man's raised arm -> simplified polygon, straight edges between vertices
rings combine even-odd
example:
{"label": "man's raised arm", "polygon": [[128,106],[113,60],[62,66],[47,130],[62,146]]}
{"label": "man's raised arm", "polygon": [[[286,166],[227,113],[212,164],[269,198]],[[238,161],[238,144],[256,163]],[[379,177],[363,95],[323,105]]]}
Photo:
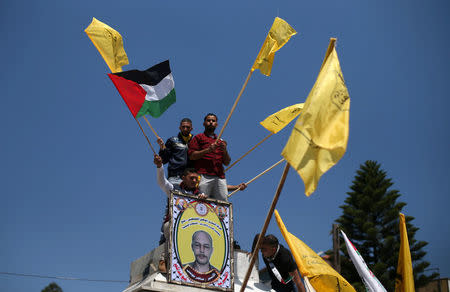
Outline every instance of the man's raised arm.
{"label": "man's raised arm", "polygon": [[163,166],[162,159],[160,156],[155,154],[154,157],[154,163],[157,167],[157,182],[160,187],[166,194],[169,197],[172,190],[173,190],[173,186],[166,178],[164,174],[164,170]]}

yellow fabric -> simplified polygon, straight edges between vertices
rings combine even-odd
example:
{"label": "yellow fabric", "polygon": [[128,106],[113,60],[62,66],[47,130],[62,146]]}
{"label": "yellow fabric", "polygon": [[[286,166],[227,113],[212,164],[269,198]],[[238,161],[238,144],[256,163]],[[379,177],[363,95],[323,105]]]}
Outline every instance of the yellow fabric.
{"label": "yellow fabric", "polygon": [[275,134],[285,127],[288,124],[301,113],[302,108],[303,110],[304,103],[300,103],[285,108],[269,116],[264,120],[260,124],[269,131]]}
{"label": "yellow fabric", "polygon": [[325,57],[322,63],[320,70],[322,70],[323,66],[324,66],[327,59],[330,54],[334,48],[335,47],[336,39],[337,38],[330,38],[329,46],[328,47],[326,52]]}
{"label": "yellow fabric", "polygon": [[127,56],[123,47],[123,43],[122,36],[115,30],[109,26],[94,18],[93,17],[92,23],[84,30],[93,43],[107,64],[110,69],[112,73],[121,72],[122,70],[122,66],[129,64]]}
{"label": "yellow fabric", "polygon": [[274,58],[275,52],[277,51],[288,42],[291,37],[297,33],[287,22],[280,18],[276,17],[269,32],[257,57],[252,67],[251,71],[259,69],[261,73],[267,76],[270,76],[272,66]]}
{"label": "yellow fabric", "polygon": [[192,134],[190,134],[187,136],[181,135],[183,139],[185,142],[186,143],[188,143],[192,136]]}
{"label": "yellow fabric", "polygon": [[305,185],[305,194],[308,196],[312,194],[316,188],[319,180],[322,175],[340,160],[346,151],[349,132],[349,121],[350,99],[343,77],[336,51],[334,45],[331,51],[325,57],[326,60],[311,91],[308,96],[300,116],[297,121],[289,139],[285,147],[282,152],[283,156],[292,167],[297,170]]}
{"label": "yellow fabric", "polygon": [[404,214],[400,213],[399,215],[400,219],[399,230],[400,228],[400,241],[401,239],[399,254],[397,270],[397,275],[395,285],[395,292],[415,292],[414,283],[413,270],[411,257],[407,232],[405,218]]}
{"label": "yellow fabric", "polygon": [[316,291],[326,292],[330,291],[352,292],[356,292],[354,288],[338,273],[330,266],[318,255],[304,243],[292,234],[288,232],[277,210],[275,210],[275,215],[277,223],[283,236],[288,244],[302,276],[307,278]]}

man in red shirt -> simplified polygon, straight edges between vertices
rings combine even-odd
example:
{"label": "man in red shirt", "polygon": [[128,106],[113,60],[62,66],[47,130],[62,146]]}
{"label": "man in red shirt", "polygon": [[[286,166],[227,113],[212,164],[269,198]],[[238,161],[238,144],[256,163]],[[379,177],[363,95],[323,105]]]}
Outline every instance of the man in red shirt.
{"label": "man in red shirt", "polygon": [[[203,126],[204,124],[205,131],[197,135],[190,141],[188,151],[189,159],[194,162],[194,167],[201,176],[199,187],[200,192],[207,194],[212,198],[224,201],[227,201],[228,196],[227,185],[223,165],[229,165],[231,159],[227,149],[227,143],[222,139],[217,140],[216,134],[214,133],[217,126],[217,117],[214,113],[209,113],[205,116]],[[245,188],[245,184],[240,184],[239,187],[241,190]]]}

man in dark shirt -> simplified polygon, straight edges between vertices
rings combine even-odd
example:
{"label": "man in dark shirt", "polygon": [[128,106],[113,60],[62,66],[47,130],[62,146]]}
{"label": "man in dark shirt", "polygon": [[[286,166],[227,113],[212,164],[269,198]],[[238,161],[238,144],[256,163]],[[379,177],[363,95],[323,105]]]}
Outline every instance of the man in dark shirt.
{"label": "man in dark shirt", "polygon": [[197,135],[190,141],[188,150],[189,158],[194,162],[194,166],[201,177],[199,188],[201,192],[207,194],[211,197],[218,200],[227,201],[227,185],[223,165],[228,165],[231,160],[227,150],[227,143],[221,139],[217,140],[216,134],[214,133],[217,126],[217,115],[210,113],[205,116],[203,126],[204,124],[205,131]]}
{"label": "man in dark shirt", "polygon": [[165,144],[160,137],[157,141],[160,147],[159,155],[162,159],[163,164],[168,163],[168,181],[174,185],[178,185],[182,182],[181,175],[185,168],[189,167],[188,148],[188,144],[192,138],[192,134],[190,133],[192,130],[192,121],[188,118],[183,118],[180,123],[179,127],[180,131],[177,136],[170,137]]}
{"label": "man in dark shirt", "polygon": [[268,235],[263,238],[261,246],[261,251],[265,265],[270,276],[272,289],[278,292],[296,292],[295,287],[298,292],[306,292],[303,284],[295,262],[290,251],[280,244],[279,243],[277,238],[273,235]]}

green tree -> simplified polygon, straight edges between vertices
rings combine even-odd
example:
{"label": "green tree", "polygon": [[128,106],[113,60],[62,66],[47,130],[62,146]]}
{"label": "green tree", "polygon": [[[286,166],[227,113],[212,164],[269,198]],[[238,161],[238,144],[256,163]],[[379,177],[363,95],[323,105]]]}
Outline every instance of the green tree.
{"label": "green tree", "polygon": [[41,292],[63,292],[62,288],[54,282],[51,283],[43,289],[42,288]]}
{"label": "green tree", "polygon": [[[376,161],[366,161],[357,171],[344,205],[340,206],[343,213],[336,221],[359,251],[369,267],[383,285],[389,291],[394,291],[399,248],[400,244],[399,227],[399,214],[407,203],[396,201],[400,196],[399,190],[391,189],[393,184],[392,180],[386,177],[386,172],[382,170]],[[406,222],[414,273],[415,283],[416,288],[424,286],[439,274],[425,275],[424,270],[431,264],[423,260],[426,253],[423,249],[428,243],[424,241],[416,241],[415,236],[418,229],[411,224],[413,217],[405,215]],[[357,272],[348,255],[345,244],[341,248],[341,273],[354,287],[358,291],[365,291],[364,286]]]}

